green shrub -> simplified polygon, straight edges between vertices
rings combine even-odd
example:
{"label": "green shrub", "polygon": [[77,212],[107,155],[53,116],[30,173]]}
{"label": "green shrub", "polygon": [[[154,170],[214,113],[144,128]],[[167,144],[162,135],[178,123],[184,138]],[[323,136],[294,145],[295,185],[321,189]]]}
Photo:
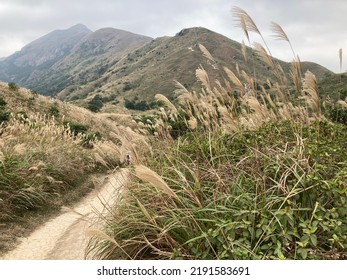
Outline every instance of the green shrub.
{"label": "green shrub", "polygon": [[133,85],[128,82],[126,82],[123,87],[123,91],[126,92],[124,91],[128,91],[134,88],[134,85]]}
{"label": "green shrub", "polygon": [[99,112],[103,106],[103,100],[101,96],[97,94],[97,95],[94,96],[93,99],[88,102],[87,109],[88,109],[93,112]]}
{"label": "green shrub", "polygon": [[16,91],[20,88],[19,87],[16,83],[12,82],[11,82],[7,84],[9,85],[8,86],[11,91]]}
{"label": "green shrub", "polygon": [[10,118],[10,112],[6,111],[4,111],[0,110],[0,124],[4,123],[2,122],[7,122]]}
{"label": "green shrub", "polygon": [[0,98],[0,108],[3,107],[5,107],[7,103],[1,96]]}
{"label": "green shrub", "polygon": [[70,129],[73,134],[77,136],[79,134],[84,134],[88,131],[89,127],[85,125],[68,121],[64,121],[64,125],[65,127],[69,126]]}
{"label": "green shrub", "polygon": [[147,102],[143,100],[139,101],[138,102],[135,98],[134,100],[125,99],[125,106],[127,109],[134,110],[144,111],[150,109],[150,107]]}
{"label": "green shrub", "polygon": [[347,109],[342,107],[342,106],[334,104],[332,104],[328,106],[327,111],[327,115],[331,121],[332,120],[334,122],[341,123],[347,125]]}
{"label": "green shrub", "polygon": [[52,104],[49,108],[49,114],[50,116],[59,117],[60,112],[58,107],[56,103],[54,104]]}

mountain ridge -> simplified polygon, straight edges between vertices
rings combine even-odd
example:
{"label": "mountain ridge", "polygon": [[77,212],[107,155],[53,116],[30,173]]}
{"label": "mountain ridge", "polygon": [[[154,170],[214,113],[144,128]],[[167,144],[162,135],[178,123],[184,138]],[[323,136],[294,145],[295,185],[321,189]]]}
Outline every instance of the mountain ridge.
{"label": "mountain ridge", "polygon": [[[85,101],[98,94],[107,97],[114,103],[122,104],[126,100],[144,100],[150,103],[156,93],[161,93],[173,99],[175,87],[173,80],[177,80],[191,90],[198,89],[200,85],[195,76],[195,70],[201,65],[208,70],[212,82],[216,79],[223,80],[221,74],[204,57],[199,48],[199,44],[204,45],[213,55],[220,67],[226,66],[235,72],[238,68],[249,72],[254,70],[244,61],[240,43],[218,33],[202,27],[186,28],[180,31],[174,36],[164,36],[153,39],[149,37],[110,27],[102,28],[93,32],[83,25],[79,24],[64,30],[55,30],[23,47],[22,51],[16,53],[0,62],[0,79],[9,82],[13,81],[45,95],[57,96],[61,99],[74,100],[84,105]],[[38,51],[53,42],[59,41],[59,47],[46,48],[47,56],[41,56],[37,61],[33,55],[35,62],[18,63],[31,56],[29,51],[34,45],[39,45]],[[255,53],[248,48],[248,55],[252,58],[255,69],[257,69],[259,79],[265,81],[269,76],[267,67]],[[332,72],[322,66],[311,62],[303,63],[304,71],[309,70],[320,77]],[[286,73],[290,72],[290,63],[280,62]],[[58,39],[65,34],[67,42],[74,37],[69,45],[63,40]]]}
{"label": "mountain ridge", "polygon": [[[100,64],[105,62],[105,57],[109,56],[118,59],[128,52],[138,47],[151,40],[152,38],[113,28],[103,28],[93,32],[85,26],[81,24],[77,24],[67,29],[61,30],[55,30],[37,39],[23,47],[21,51],[17,52],[0,62],[0,80],[7,82],[14,82],[46,95],[54,96],[67,86],[79,80],[74,69],[78,65],[84,63],[80,75],[86,75],[85,82],[92,78],[86,72],[94,72],[99,75],[104,67]],[[95,59],[100,61],[95,63]],[[93,71],[89,70],[93,67]]]}
{"label": "mountain ridge", "polygon": [[[118,62],[96,80],[84,86],[63,90],[58,96],[63,99],[73,100],[89,98],[96,95],[111,96],[121,105],[128,100],[132,102],[143,101],[150,103],[154,100],[155,94],[160,93],[171,99],[175,98],[175,80],[186,86],[188,90],[199,90],[201,85],[195,75],[195,70],[202,65],[209,74],[212,84],[217,79],[224,81],[221,71],[215,69],[213,65],[204,57],[198,45],[203,44],[211,53],[220,69],[224,66],[228,67],[236,73],[238,64],[239,69],[251,73],[253,67],[245,63],[242,55],[241,44],[223,35],[201,27],[185,28],[172,37],[160,37],[153,40],[141,48],[129,53],[127,57]],[[268,66],[259,58],[254,55],[254,66],[257,70],[259,79],[266,81],[269,76]],[[330,71],[317,64],[303,63],[304,72],[309,69],[323,76]],[[280,63],[288,74],[290,70],[290,64],[285,62]],[[248,49],[249,55],[251,55],[250,49]]]}

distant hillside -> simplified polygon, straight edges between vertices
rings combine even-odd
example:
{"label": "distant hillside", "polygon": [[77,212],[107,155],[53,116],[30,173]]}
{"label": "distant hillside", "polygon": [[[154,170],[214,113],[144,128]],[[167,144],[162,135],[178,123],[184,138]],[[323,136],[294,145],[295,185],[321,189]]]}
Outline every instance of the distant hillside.
{"label": "distant hillside", "polygon": [[0,80],[8,82],[13,81],[22,85],[32,85],[31,81],[32,81],[40,77],[57,62],[67,56],[79,42],[93,32],[83,25],[76,25],[66,30],[56,30],[36,40],[22,48],[21,51],[17,52],[1,61],[0,66]]}
{"label": "distant hillside", "polygon": [[12,81],[46,95],[54,96],[62,90],[71,85],[84,84],[99,78],[101,74],[120,59],[127,53],[141,46],[152,39],[151,38],[112,28],[104,28],[93,32],[83,25],[77,25],[65,30],[56,30],[27,45],[20,51],[0,62],[0,80],[7,82]]}
{"label": "distant hillside", "polygon": [[[125,57],[114,65],[97,80],[82,87],[76,88],[73,90],[64,90],[59,96],[64,98],[73,99],[84,98],[89,95],[99,94],[103,96],[110,96],[122,103],[123,98],[135,102],[143,100],[151,102],[155,94],[160,93],[165,95],[170,98],[174,98],[175,85],[174,80],[176,80],[183,84],[190,90],[201,88],[195,77],[195,71],[201,64],[208,71],[212,82],[216,79],[223,80],[221,72],[215,69],[204,57],[199,48],[199,44],[204,45],[211,53],[215,59],[219,67],[226,66],[235,71],[237,63],[240,69],[250,73],[255,69],[259,80],[266,81],[269,77],[269,73],[268,68],[262,60],[256,56],[246,64],[243,58],[241,48],[241,44],[215,32],[202,28],[189,28],[181,31],[173,37],[162,37],[154,40],[142,47],[130,53]],[[315,63],[304,62],[303,67],[305,71],[308,69],[320,77],[331,71]],[[284,69],[288,74],[291,66],[285,62],[281,62]],[[252,55],[248,48],[249,56]]]}
{"label": "distant hillside", "polygon": [[346,100],[347,98],[347,73],[338,74],[330,73],[332,74],[328,74],[323,78],[318,81],[318,88],[321,95],[330,97],[330,99],[335,100],[335,101],[340,99],[342,100]]}
{"label": "distant hillside", "polygon": [[[238,65],[240,71],[251,73],[256,72],[258,81],[263,84],[272,75],[267,66],[255,52],[247,48],[248,61],[246,63],[243,57],[241,44],[222,35],[204,28],[192,28],[184,29],[172,37],[162,37],[154,39],[124,31],[111,28],[105,28],[92,32],[81,24],[66,30],[53,32],[37,40],[25,47],[19,52],[0,62],[0,80],[17,82],[43,94],[58,97],[63,100],[73,101],[77,104],[85,106],[95,97],[97,103],[107,103],[123,107],[125,102],[151,104],[156,93],[161,93],[172,99],[175,98],[174,92],[175,88],[175,79],[191,90],[199,89],[200,85],[195,76],[195,71],[201,64],[208,72],[212,83],[217,79],[224,80],[222,71],[217,70],[215,66],[221,67],[226,66],[235,72]],[[332,72],[315,63],[303,62],[303,71],[309,70],[320,78]],[[203,55],[198,44],[204,45],[211,53],[215,59],[217,65],[211,65]],[[289,75],[290,63],[280,62],[283,69]]]}

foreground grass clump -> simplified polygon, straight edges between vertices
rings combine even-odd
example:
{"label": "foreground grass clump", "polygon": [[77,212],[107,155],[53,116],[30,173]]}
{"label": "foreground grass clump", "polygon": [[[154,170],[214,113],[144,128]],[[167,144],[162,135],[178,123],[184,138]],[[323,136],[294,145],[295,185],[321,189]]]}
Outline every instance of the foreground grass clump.
{"label": "foreground grass clump", "polygon": [[5,251],[11,248],[19,236],[25,235],[51,215],[59,210],[62,205],[68,205],[74,202],[93,189],[93,183],[89,180],[91,175],[113,169],[121,163],[120,151],[118,146],[107,140],[92,140],[92,146],[87,148],[85,144],[85,138],[83,134],[75,134],[70,128],[56,122],[53,118],[38,114],[30,114],[25,116],[21,114],[10,114],[8,120],[0,124],[0,251]]}
{"label": "foreground grass clump", "polygon": [[[135,168],[135,175],[148,183],[144,185],[140,182],[131,184],[125,192],[119,205],[108,219],[106,231],[108,237],[103,233],[95,236],[91,248],[91,253],[103,258],[162,259],[340,259],[347,258],[347,184],[347,130],[345,126],[323,122],[318,122],[311,126],[294,125],[288,121],[278,124],[268,124],[254,131],[247,131],[230,136],[219,133],[193,133],[171,143],[170,147],[161,147],[156,150],[155,159],[148,163],[154,172],[140,166]],[[157,174],[166,174],[163,179]]]}
{"label": "foreground grass clump", "polygon": [[104,155],[100,161],[100,149],[101,143],[95,142],[94,149],[87,149],[83,147],[83,136],[72,133],[70,129],[55,123],[53,119],[38,114],[25,117],[21,115],[12,118],[7,122],[2,124],[0,128],[1,137],[0,142],[0,221],[12,221],[20,218],[22,214],[30,210],[60,206],[68,193],[71,199],[72,193],[86,178],[91,173],[118,164],[116,157],[113,161],[108,161]]}

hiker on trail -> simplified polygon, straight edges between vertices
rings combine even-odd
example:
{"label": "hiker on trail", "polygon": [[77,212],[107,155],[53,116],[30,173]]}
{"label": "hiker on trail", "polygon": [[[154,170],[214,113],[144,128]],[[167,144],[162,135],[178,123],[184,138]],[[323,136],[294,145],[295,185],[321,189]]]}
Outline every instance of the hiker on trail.
{"label": "hiker on trail", "polygon": [[128,166],[130,165],[132,161],[131,157],[131,153],[129,151],[126,156],[126,162]]}

